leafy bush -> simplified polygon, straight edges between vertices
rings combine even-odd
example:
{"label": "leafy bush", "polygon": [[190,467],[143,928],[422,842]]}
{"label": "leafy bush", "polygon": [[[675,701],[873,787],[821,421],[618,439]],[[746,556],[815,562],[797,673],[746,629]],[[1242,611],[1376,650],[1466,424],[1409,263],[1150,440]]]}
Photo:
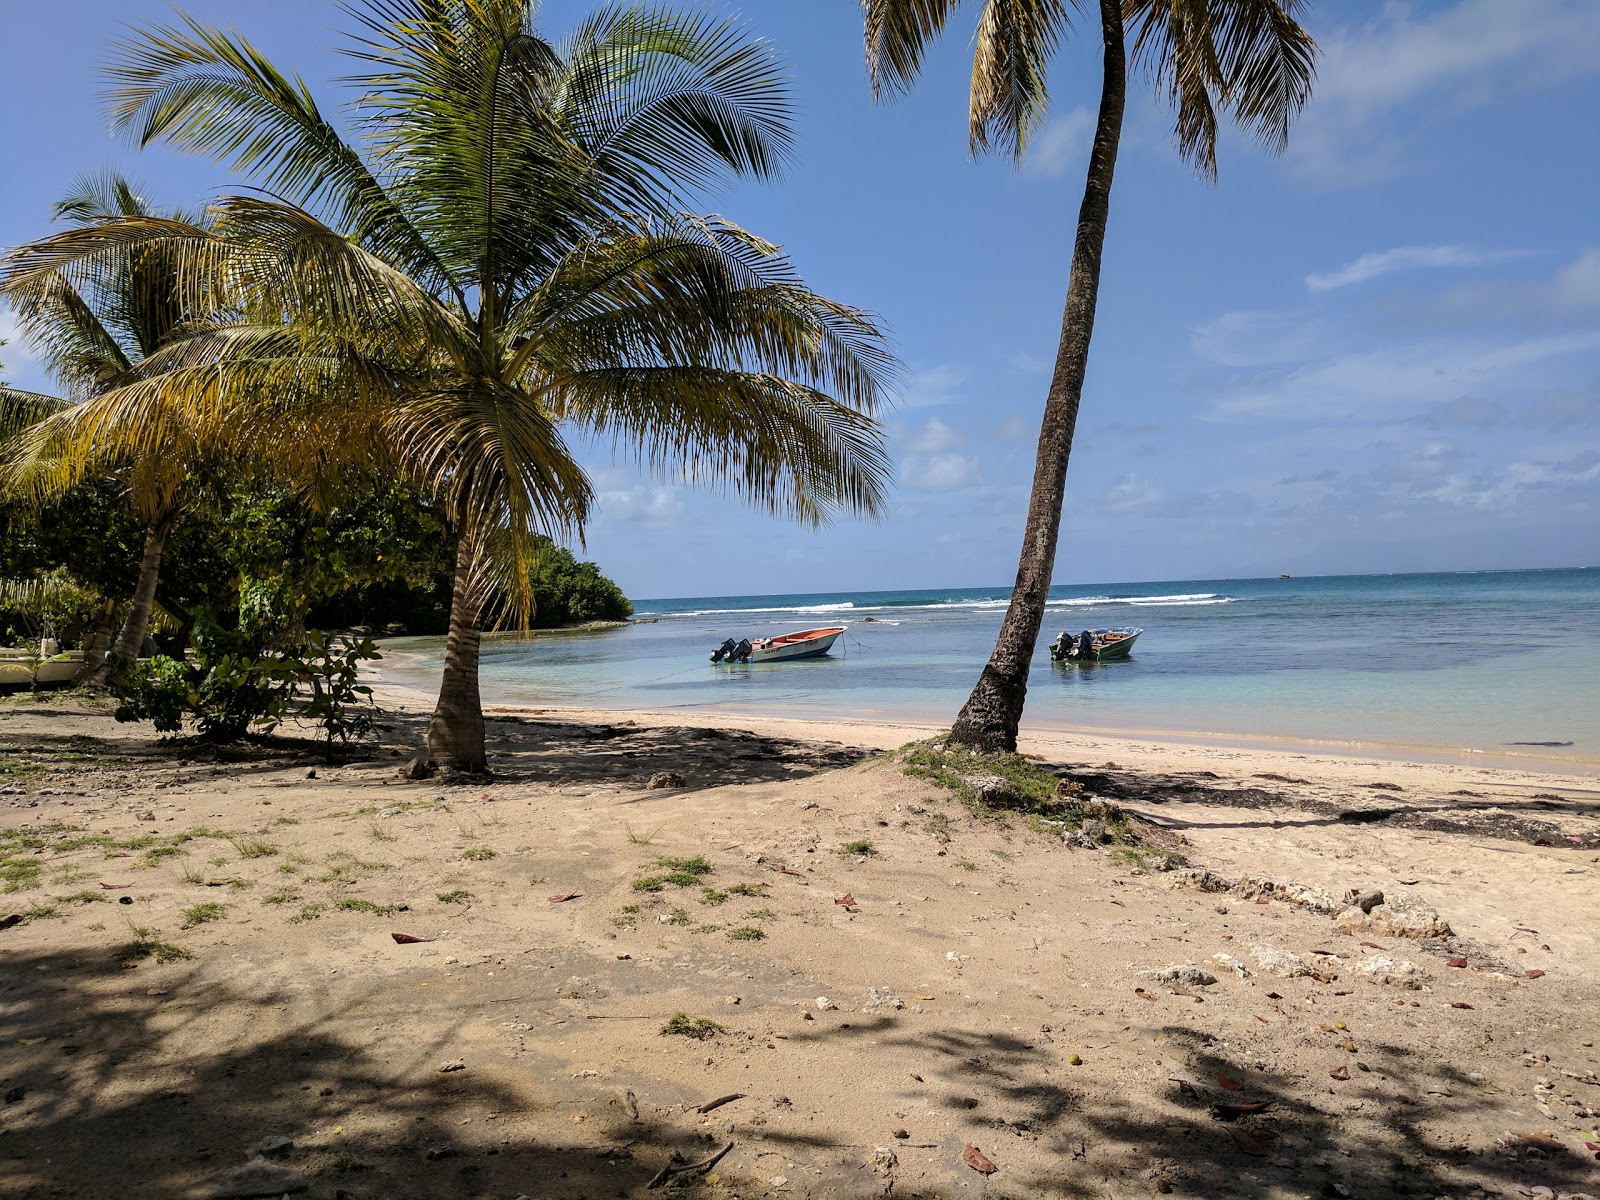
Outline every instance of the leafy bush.
{"label": "leafy bush", "polygon": [[299,649],[271,651],[264,645],[274,622],[263,617],[237,630],[225,630],[206,614],[197,623],[192,661],[163,656],[118,664],[111,687],[120,703],[114,713],[118,721],[150,720],[160,733],[180,733],[187,718],[193,721],[203,739],[220,742],[239,740],[249,732],[270,733],[299,704],[298,714],[321,725],[329,744],[368,737],[381,727],[369,700],[371,689],[358,682],[359,663],[381,657],[372,639],[309,633],[307,644]]}
{"label": "leafy bush", "polygon": [[185,717],[192,717],[202,738],[212,741],[236,741],[252,730],[268,733],[280,723],[299,674],[296,663],[282,656],[265,654],[252,632],[224,630],[207,616],[196,628],[194,662],[162,656],[118,664],[113,674],[112,691],[120,702],[114,714],[118,721],[150,720],[160,733],[180,733]]}
{"label": "leafy bush", "polygon": [[331,636],[311,630],[296,662],[302,671],[300,682],[310,691],[299,716],[322,724],[330,749],[335,739],[346,745],[352,738],[365,739],[384,727],[377,720],[377,710],[370,703],[372,689],[357,682],[361,662],[382,658],[371,637]]}

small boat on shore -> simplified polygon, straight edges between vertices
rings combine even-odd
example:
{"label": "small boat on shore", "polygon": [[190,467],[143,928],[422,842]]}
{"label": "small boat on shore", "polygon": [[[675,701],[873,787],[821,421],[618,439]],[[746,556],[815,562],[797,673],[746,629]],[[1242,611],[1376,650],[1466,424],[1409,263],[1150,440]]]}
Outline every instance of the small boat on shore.
{"label": "small boat on shore", "polygon": [[1143,631],[1140,627],[1098,630],[1085,630],[1075,637],[1063,631],[1048,648],[1053,662],[1099,663],[1128,658],[1135,641]]}
{"label": "small boat on shore", "polygon": [[796,660],[826,655],[834,643],[845,631],[845,627],[830,627],[798,631],[769,638],[746,639],[736,642],[730,638],[710,654],[712,663],[755,663]]}

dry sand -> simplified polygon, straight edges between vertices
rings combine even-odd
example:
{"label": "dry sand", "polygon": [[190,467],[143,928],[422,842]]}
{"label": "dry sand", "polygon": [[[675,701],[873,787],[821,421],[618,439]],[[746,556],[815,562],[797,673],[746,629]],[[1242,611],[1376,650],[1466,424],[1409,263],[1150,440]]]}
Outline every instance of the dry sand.
{"label": "dry sand", "polygon": [[[302,743],[224,755],[163,745],[77,700],[47,697],[0,702],[0,804],[8,830],[5,911],[30,918],[0,932],[0,1195],[13,1196],[609,1197],[641,1195],[673,1153],[697,1162],[732,1147],[706,1174],[681,1173],[670,1188],[708,1197],[1443,1196],[1599,1194],[1600,1036],[1600,791],[1594,778],[1096,738],[1035,739],[1023,748],[1129,810],[1155,846],[1176,847],[1209,876],[1064,843],[1052,830],[981,817],[879,754],[910,736],[901,729],[614,714],[500,714],[490,725],[495,782],[449,785],[396,775],[419,732],[414,701],[375,758],[330,767]],[[1262,874],[1332,895],[1376,889],[1436,908],[1454,933],[1429,939],[1343,931],[1330,915],[1282,897],[1199,890]],[[713,869],[690,886],[636,890],[661,859],[701,856]],[[1258,945],[1298,955],[1310,973],[1286,978],[1260,966]],[[1214,972],[1215,984],[1162,983],[1142,974],[1178,964]],[[705,1041],[661,1032],[678,1012],[719,1025]],[[1419,970],[1386,983],[1362,968],[1379,954]],[[962,1161],[969,1145],[998,1170],[987,1178]],[[647,788],[659,772],[679,772],[684,786]]]}

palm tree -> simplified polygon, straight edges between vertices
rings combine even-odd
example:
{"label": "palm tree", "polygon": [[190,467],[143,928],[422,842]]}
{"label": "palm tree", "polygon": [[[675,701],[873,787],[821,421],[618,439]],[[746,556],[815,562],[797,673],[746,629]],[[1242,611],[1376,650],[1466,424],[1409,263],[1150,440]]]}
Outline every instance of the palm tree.
{"label": "palm tree", "polygon": [[[1274,153],[1285,147],[1290,122],[1309,97],[1317,47],[1294,18],[1304,0],[1097,0],[1103,59],[1102,91],[1074,244],[1060,335],[1039,438],[1032,488],[1014,590],[994,650],[951,730],[950,742],[986,752],[1014,751],[1033,656],[1051,584],[1065,492],[1065,480],[1089,352],[1111,191],[1125,103],[1128,57],[1125,22],[1133,35],[1133,58],[1144,65],[1174,107],[1178,152],[1208,181],[1215,181],[1218,110],[1231,115],[1249,135]],[[985,0],[976,32],[969,114],[969,144],[973,155],[996,150],[1020,163],[1049,106],[1045,77],[1052,54],[1069,31],[1067,0]],[[927,45],[940,35],[962,0],[864,0],[867,57],[875,94],[903,92],[916,81]]]}
{"label": "palm tree", "polygon": [[[889,468],[874,412],[894,364],[872,315],[811,293],[778,248],[722,219],[685,215],[683,197],[735,175],[775,176],[791,144],[787,93],[771,51],[726,22],[671,10],[609,7],[591,16],[559,47],[538,34],[527,0],[366,0],[354,10],[364,27],[346,51],[363,64],[351,115],[365,136],[365,155],[348,144],[298,78],[284,75],[240,37],[193,21],[135,31],[114,67],[113,121],[139,139],[217,156],[276,196],[226,196],[215,208],[216,233],[228,256],[221,292],[240,317],[188,366],[194,405],[210,405],[216,427],[267,436],[311,474],[338,461],[387,462],[438,497],[458,549],[443,681],[427,739],[434,760],[460,771],[486,768],[477,653],[494,595],[525,620],[534,534],[582,531],[592,494],[558,430],[611,439],[650,469],[732,492],[771,511],[811,522],[880,510]],[[119,435],[136,442],[147,435],[133,422]]]}
{"label": "palm tree", "polygon": [[[137,658],[150,623],[165,544],[181,515],[183,486],[198,446],[179,422],[169,422],[163,438],[133,456],[107,455],[92,434],[93,399],[111,394],[137,377],[154,378],[159,396],[160,372],[150,368],[191,332],[185,294],[196,282],[181,275],[188,267],[160,240],[102,245],[101,230],[128,225],[161,232],[166,239],[207,239],[195,217],[156,214],[125,178],[109,173],[80,180],[74,192],[55,206],[55,215],[76,228],[14,249],[0,265],[0,296],[15,305],[22,330],[44,351],[67,396],[57,398],[2,389],[0,399],[19,425],[7,449],[6,476],[10,488],[36,500],[63,493],[94,467],[113,467],[146,531],[140,570],[126,617],[107,655],[99,657],[99,635],[86,650],[86,683],[104,687],[117,661]],[[89,257],[72,251],[86,242],[100,251]]]}

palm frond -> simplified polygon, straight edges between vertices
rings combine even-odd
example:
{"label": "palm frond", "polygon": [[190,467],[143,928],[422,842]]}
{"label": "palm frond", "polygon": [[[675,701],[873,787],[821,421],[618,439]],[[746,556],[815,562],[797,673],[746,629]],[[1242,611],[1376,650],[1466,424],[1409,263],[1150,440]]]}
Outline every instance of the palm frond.
{"label": "palm frond", "polygon": [[1048,110],[1047,74],[1050,60],[1070,25],[1070,10],[1062,0],[987,0],[975,37],[969,119],[969,144],[974,155],[998,148],[1020,163],[1029,140]]}
{"label": "palm frond", "polygon": [[464,370],[471,365],[461,356],[475,351],[476,341],[455,312],[417,284],[405,271],[327,226],[305,210],[280,201],[248,196],[223,197],[214,207],[217,235],[225,245],[226,290],[245,318],[245,323],[277,322],[316,337],[360,337],[376,357],[393,366],[436,352],[450,351]]}
{"label": "palm frond", "polygon": [[861,0],[864,12],[866,57],[874,95],[899,94],[909,90],[919,74],[928,45],[940,37],[950,17],[961,4],[961,0]]}
{"label": "palm frond", "polygon": [[95,389],[176,334],[191,316],[215,306],[216,272],[224,251],[209,229],[185,221],[153,216],[118,216],[19,246],[0,261],[0,297],[14,303],[23,329],[46,352],[58,377],[75,393]]}
{"label": "palm frond", "polygon": [[82,175],[74,181],[68,194],[53,206],[52,215],[58,220],[81,224],[92,224],[114,216],[155,216],[134,182],[117,172],[107,169]]}
{"label": "palm frond", "polygon": [[1303,0],[1126,0],[1125,7],[1133,36],[1134,61],[1151,75],[1158,89],[1165,91],[1173,108],[1175,138],[1180,154],[1208,180],[1216,179],[1217,112],[1228,112],[1247,134],[1272,153],[1284,150],[1291,122],[1309,99],[1318,51],[1314,41],[1295,19]]}
{"label": "palm frond", "polygon": [[751,37],[733,20],[662,7],[607,6],[594,13],[577,28],[561,49],[566,69],[552,81],[549,106],[591,160],[591,170],[621,204],[663,212],[690,193],[713,187],[734,176],[776,179],[794,148],[793,104],[783,66],[771,44]]}
{"label": "palm frond", "polygon": [[0,446],[34,424],[64,409],[69,402],[54,396],[26,391],[0,384]]}
{"label": "palm frond", "polygon": [[308,86],[298,75],[286,76],[245,39],[179,13],[179,25],[142,26],[116,44],[108,100],[114,128],[128,132],[141,147],[163,140],[182,151],[210,156],[254,177],[264,187],[287,194],[306,207],[328,206],[334,222],[432,287],[459,288],[368,167],[322,114]]}
{"label": "palm frond", "polygon": [[824,393],[776,375],[677,365],[603,368],[564,375],[551,389],[568,423],[615,440],[618,450],[632,455],[650,471],[701,487],[725,491],[772,514],[815,525],[844,513],[871,517],[882,514],[893,469],[883,445],[883,431],[878,421]]}

